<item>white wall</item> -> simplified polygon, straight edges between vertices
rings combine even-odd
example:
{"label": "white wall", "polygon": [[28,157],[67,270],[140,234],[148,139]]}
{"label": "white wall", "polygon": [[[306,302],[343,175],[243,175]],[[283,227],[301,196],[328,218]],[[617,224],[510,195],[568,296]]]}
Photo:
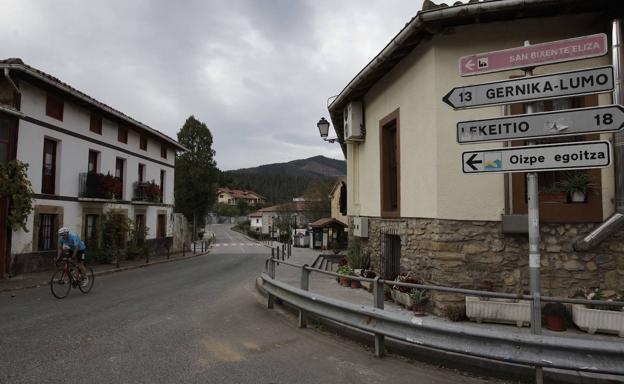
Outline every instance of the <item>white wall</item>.
{"label": "white wall", "polygon": [[[522,72],[512,71],[463,78],[458,75],[458,59],[465,55],[520,46],[527,39],[537,43],[601,32],[592,16],[568,16],[545,19],[534,19],[481,24],[457,27],[422,43],[373,87],[365,96],[366,140],[359,144],[348,144],[348,215],[380,216],[380,162],[379,121],[399,107],[400,111],[400,211],[402,217],[418,217],[465,220],[499,220],[504,207],[503,174],[475,175],[464,175],[461,170],[461,151],[502,147],[501,143],[459,146],[456,141],[456,122],[464,120],[496,117],[502,114],[501,107],[480,108],[456,111],[442,102],[442,97],[454,87],[506,79]],[[605,57],[537,68],[536,74],[540,74],[610,64],[610,57]],[[603,216],[608,216],[613,210],[613,166],[603,170]],[[611,103],[609,94],[599,97],[601,104]]]}
{"label": "white wall", "polygon": [[[79,174],[87,171],[89,150],[99,151],[98,172],[115,174],[116,157],[125,159],[123,195],[122,199],[129,201],[133,196],[133,185],[138,179],[138,163],[145,164],[145,180],[160,183],[160,171],[165,170],[164,204],[172,205],[174,200],[174,175],[175,153],[172,147],[168,149],[167,160],[161,157],[159,142],[148,136],[148,148],[146,152],[139,148],[140,133],[128,129],[128,144],[117,141],[118,124],[103,118],[102,135],[90,132],[90,111],[65,101],[62,121],[46,116],[46,92],[22,81],[20,87],[22,93],[21,110],[27,116],[132,152],[131,154],[89,141],[23,120],[19,121],[17,152],[17,159],[29,164],[28,173],[35,194],[41,194],[43,153],[43,144],[45,137],[57,141],[56,182],[56,195],[62,198],[77,198],[79,193]],[[101,203],[104,211],[113,207],[127,209],[130,218],[134,219],[135,209],[146,211],[146,224],[149,228],[148,237],[155,237],[158,211],[167,211],[167,233],[171,233],[171,207],[151,206],[140,204]],[[82,202],[42,199],[35,199],[35,205],[63,206],[64,212],[63,224],[70,227],[82,236]],[[19,231],[12,234],[12,253],[32,252],[32,235],[33,220],[32,215],[28,220],[29,233]],[[136,155],[147,156],[147,159]],[[171,166],[157,163],[161,162]]]}

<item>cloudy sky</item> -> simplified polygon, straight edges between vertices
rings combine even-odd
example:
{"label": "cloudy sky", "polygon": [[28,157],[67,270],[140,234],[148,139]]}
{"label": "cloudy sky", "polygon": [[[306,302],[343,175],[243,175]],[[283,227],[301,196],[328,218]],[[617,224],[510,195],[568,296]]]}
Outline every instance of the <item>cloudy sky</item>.
{"label": "cloudy sky", "polygon": [[422,0],[210,0],[198,1],[138,0],[85,1],[81,0],[0,0],[0,58],[19,57],[26,63],[53,75],[91,96],[175,138],[185,119],[192,114],[208,125],[214,137],[218,166],[225,170],[308,157],[320,154],[342,159],[338,145],[321,142],[315,122],[327,115],[326,102],[329,97],[338,93],[401,29],[421,9]]}

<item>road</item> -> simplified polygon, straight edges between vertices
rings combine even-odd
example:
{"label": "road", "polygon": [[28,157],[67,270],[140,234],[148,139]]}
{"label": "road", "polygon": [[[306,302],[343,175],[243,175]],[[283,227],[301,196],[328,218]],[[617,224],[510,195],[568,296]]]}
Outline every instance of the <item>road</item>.
{"label": "road", "polygon": [[456,372],[394,357],[377,359],[364,347],[342,338],[313,329],[299,330],[292,315],[266,308],[266,300],[255,290],[255,279],[263,268],[269,250],[224,227],[215,225],[217,244],[208,255],[97,278],[92,293],[85,295],[74,289],[63,301],[53,298],[47,286],[0,295],[0,383],[330,383],[483,383],[488,381],[462,375]]}

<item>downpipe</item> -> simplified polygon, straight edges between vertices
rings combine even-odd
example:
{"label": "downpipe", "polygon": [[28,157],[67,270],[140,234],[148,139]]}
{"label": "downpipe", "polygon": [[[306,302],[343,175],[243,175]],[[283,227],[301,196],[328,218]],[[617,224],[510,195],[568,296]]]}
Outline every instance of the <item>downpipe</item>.
{"label": "downpipe", "polygon": [[[616,212],[600,225],[587,235],[579,239],[574,243],[573,248],[577,251],[588,251],[594,247],[606,238],[624,226],[624,133],[616,132],[614,135],[614,156],[615,178],[615,208]],[[623,58],[622,45],[622,23],[620,19],[614,19],[612,22],[612,64],[614,68],[614,81],[613,104],[622,104],[622,94],[623,90],[622,77],[622,62]]]}

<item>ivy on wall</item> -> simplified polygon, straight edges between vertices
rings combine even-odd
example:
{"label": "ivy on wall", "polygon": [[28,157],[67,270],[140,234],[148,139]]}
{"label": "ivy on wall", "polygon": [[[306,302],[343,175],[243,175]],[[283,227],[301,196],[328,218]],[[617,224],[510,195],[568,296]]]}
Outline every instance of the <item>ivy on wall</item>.
{"label": "ivy on wall", "polygon": [[4,164],[0,164],[0,195],[7,195],[9,199],[9,210],[7,220],[8,226],[14,231],[21,229],[28,233],[26,225],[28,217],[33,209],[33,200],[32,196],[33,192],[31,184],[27,177],[28,164],[17,160],[13,160]]}

